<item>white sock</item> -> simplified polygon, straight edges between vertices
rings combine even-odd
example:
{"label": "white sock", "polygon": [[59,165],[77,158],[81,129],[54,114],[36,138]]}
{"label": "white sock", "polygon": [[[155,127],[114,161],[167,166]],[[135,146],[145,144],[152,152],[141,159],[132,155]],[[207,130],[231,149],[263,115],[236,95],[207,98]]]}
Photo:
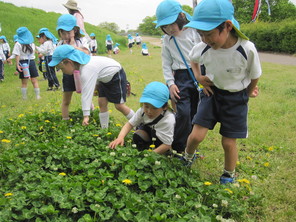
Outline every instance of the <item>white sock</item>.
{"label": "white sock", "polygon": [[187,153],[186,149],[185,152],[185,159],[188,160],[192,160],[194,156],[194,154],[191,154]]}
{"label": "white sock", "polygon": [[126,115],[126,117],[128,120],[132,118],[135,113],[131,108],[130,111],[128,115]]}
{"label": "white sock", "polygon": [[27,88],[21,88],[22,97],[23,99],[27,99]]}
{"label": "white sock", "polygon": [[231,178],[232,176],[232,179],[235,175],[235,170],[231,171],[228,171],[224,169],[224,173],[228,174],[228,176],[229,174]]}
{"label": "white sock", "polygon": [[35,94],[36,94],[36,98],[39,99],[40,97],[40,88],[34,88]]}
{"label": "white sock", "polygon": [[109,112],[107,111],[108,112],[106,112],[101,113],[100,111],[99,116],[100,124],[102,129],[107,128],[108,128],[109,124]]}

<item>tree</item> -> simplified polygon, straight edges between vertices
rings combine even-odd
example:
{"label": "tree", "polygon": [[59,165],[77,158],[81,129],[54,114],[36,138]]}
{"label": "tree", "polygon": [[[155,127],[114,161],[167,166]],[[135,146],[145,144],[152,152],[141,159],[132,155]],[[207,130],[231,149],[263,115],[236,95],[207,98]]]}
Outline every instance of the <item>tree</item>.
{"label": "tree", "polygon": [[153,22],[156,21],[156,16],[148,16],[143,19],[143,23],[140,24],[138,28],[139,32],[144,33],[142,34],[153,35],[161,35],[163,34],[160,28],[156,29],[155,27],[157,25]]}
{"label": "tree", "polygon": [[120,31],[120,30],[119,26],[115,23],[102,22],[104,23],[100,23],[98,26],[99,28],[106,29],[110,31],[115,33],[119,33]]}

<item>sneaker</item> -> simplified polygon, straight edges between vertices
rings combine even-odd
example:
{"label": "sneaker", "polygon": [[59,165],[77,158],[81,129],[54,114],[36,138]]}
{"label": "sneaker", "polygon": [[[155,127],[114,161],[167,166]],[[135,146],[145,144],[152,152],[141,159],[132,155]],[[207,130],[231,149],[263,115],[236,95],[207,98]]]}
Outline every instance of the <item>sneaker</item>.
{"label": "sneaker", "polygon": [[192,159],[186,159],[184,155],[181,156],[180,159],[182,161],[183,165],[187,167],[191,167],[194,162],[198,157],[199,156],[195,153]]}
{"label": "sneaker", "polygon": [[221,175],[220,180],[220,184],[234,183],[235,181],[235,177],[231,177],[227,174],[225,173]]}
{"label": "sneaker", "polygon": [[50,87],[46,90],[48,91],[52,91],[53,89],[54,88]]}

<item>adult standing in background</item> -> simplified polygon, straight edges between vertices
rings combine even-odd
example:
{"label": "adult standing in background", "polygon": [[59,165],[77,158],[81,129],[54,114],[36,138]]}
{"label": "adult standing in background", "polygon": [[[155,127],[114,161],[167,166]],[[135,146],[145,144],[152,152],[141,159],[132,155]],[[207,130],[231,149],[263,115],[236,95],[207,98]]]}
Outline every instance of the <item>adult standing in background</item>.
{"label": "adult standing in background", "polygon": [[77,26],[81,27],[79,28],[85,33],[83,33],[87,39],[88,40],[90,40],[90,38],[86,31],[85,32],[84,21],[84,17],[80,11],[80,8],[77,7],[77,2],[74,0],[67,0],[69,1],[65,4],[63,4],[67,9],[69,13],[70,14],[76,17],[77,21]]}

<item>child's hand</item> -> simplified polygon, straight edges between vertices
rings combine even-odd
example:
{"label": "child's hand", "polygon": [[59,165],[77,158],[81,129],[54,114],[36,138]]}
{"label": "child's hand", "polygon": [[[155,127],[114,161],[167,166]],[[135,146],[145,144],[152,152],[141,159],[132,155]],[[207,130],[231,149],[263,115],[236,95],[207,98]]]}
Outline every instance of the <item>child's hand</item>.
{"label": "child's hand", "polygon": [[89,125],[89,116],[84,116],[84,118],[82,124],[83,125]]}
{"label": "child's hand", "polygon": [[171,100],[172,100],[177,103],[177,100],[181,99],[180,98],[179,94],[180,92],[177,86],[177,85],[174,84],[170,86],[169,91],[170,89],[170,94]]}
{"label": "child's hand", "polygon": [[213,82],[206,76],[201,76],[198,80],[199,83],[205,87],[208,86],[212,86],[213,84]]}
{"label": "child's hand", "polygon": [[256,97],[259,95],[259,90],[258,86],[256,86],[253,91],[249,94],[249,97],[255,98]]}
{"label": "child's hand", "polygon": [[109,148],[114,149],[115,149],[117,145],[123,146],[124,144],[124,139],[118,138],[116,139],[109,144]]}
{"label": "child's hand", "polygon": [[211,88],[211,87],[208,86],[204,86],[203,89],[204,94],[208,96],[215,94],[214,93]]}

